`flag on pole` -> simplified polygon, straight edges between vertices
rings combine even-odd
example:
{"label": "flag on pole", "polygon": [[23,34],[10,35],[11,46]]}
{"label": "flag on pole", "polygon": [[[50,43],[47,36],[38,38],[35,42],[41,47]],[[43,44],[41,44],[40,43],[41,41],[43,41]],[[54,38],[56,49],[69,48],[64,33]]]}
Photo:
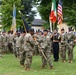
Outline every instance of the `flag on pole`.
{"label": "flag on pole", "polygon": [[55,23],[56,21],[57,16],[56,13],[56,0],[52,0],[52,6],[50,15],[50,19],[52,23]]}
{"label": "flag on pole", "polygon": [[23,15],[22,16],[23,23],[24,25],[24,29],[28,32],[30,29],[31,28],[26,21]]}
{"label": "flag on pole", "polygon": [[13,8],[13,17],[12,22],[11,31],[12,29],[15,34],[16,30],[16,8],[14,3]]}
{"label": "flag on pole", "polygon": [[62,8],[62,2],[63,1],[59,0],[58,7],[58,12],[57,10],[58,16],[58,24],[61,24],[63,19]]}

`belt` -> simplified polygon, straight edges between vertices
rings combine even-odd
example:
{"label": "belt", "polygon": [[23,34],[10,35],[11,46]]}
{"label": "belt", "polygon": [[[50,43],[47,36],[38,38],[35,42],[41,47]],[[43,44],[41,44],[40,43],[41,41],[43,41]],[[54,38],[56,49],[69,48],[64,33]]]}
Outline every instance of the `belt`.
{"label": "belt", "polygon": [[68,43],[72,42],[74,40],[68,40]]}
{"label": "belt", "polygon": [[61,45],[64,45],[66,43],[61,43]]}

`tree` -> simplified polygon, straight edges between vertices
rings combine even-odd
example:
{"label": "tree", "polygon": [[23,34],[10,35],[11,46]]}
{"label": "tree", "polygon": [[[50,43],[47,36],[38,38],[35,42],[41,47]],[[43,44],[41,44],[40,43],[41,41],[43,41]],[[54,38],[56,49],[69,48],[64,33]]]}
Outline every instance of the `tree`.
{"label": "tree", "polygon": [[16,9],[16,21],[17,27],[21,26],[22,28],[23,24],[23,23],[21,19],[21,15],[19,13],[19,9],[25,17],[25,18],[29,24],[30,24],[33,19],[34,19],[35,11],[33,11],[31,10],[33,6],[32,5],[32,0],[7,0],[9,1],[5,0],[2,0],[2,7],[1,5],[2,13],[2,21],[3,27],[9,28],[9,30],[12,24],[13,10],[13,6],[15,3]]}
{"label": "tree", "polygon": [[1,5],[2,13],[2,23],[3,27],[10,29],[11,25],[12,25],[13,11],[13,7],[14,3],[16,7],[16,20],[17,26],[23,25],[22,24],[21,15],[19,14],[19,10],[23,9],[23,6],[21,4],[21,0],[2,0],[2,7]]}
{"label": "tree", "polygon": [[[68,23],[68,25],[73,26],[76,28],[76,13],[75,15],[76,11],[76,0],[62,0],[63,6],[63,18],[64,20],[63,21]],[[49,23],[49,15],[51,10],[51,6],[52,0],[35,0],[33,1],[37,4],[39,1],[40,3],[40,4],[38,8],[40,14],[42,18],[43,19],[48,22],[46,23]],[[56,0],[57,5],[58,4],[58,0]]]}
{"label": "tree", "polygon": [[26,17],[26,21],[27,19],[29,24],[31,24],[32,19],[33,20],[36,13],[36,12],[32,10],[33,6],[33,0],[21,0],[21,4],[25,6],[24,7],[23,10],[21,10],[24,15]]}

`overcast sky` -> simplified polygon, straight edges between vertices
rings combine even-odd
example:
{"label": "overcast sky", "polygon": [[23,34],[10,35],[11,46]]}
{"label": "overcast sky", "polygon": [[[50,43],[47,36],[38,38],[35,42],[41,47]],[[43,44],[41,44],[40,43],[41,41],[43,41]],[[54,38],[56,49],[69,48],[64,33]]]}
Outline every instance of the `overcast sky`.
{"label": "overcast sky", "polygon": [[35,17],[35,19],[41,19],[40,15],[36,7],[33,7],[32,10],[35,10],[37,13]]}

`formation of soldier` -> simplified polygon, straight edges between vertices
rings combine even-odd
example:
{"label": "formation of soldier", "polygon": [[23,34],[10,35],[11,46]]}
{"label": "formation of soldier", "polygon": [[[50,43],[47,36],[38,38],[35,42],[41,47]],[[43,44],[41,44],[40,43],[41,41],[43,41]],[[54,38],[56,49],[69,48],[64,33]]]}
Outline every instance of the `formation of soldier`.
{"label": "formation of soldier", "polygon": [[45,67],[47,64],[48,63],[50,67],[50,69],[53,69],[53,63],[51,59],[51,57],[52,53],[54,57],[54,62],[58,62],[59,58],[59,53],[62,61],[62,62],[66,62],[66,52],[68,52],[68,57],[69,63],[72,63],[73,59],[73,49],[75,45],[76,39],[76,37],[71,29],[70,28],[68,34],[67,32],[66,34],[64,29],[61,29],[61,34],[58,33],[56,29],[53,33],[48,32],[48,30],[44,30],[43,32],[38,32],[34,33],[34,29],[31,29],[27,32],[25,32],[25,31],[21,33],[19,32],[15,32],[17,33],[13,34],[13,31],[9,31],[8,33],[4,32],[3,31],[1,35],[0,33],[0,57],[2,57],[2,51],[7,50],[8,50],[12,53],[14,53],[15,57],[19,59],[20,65],[26,69],[24,70],[29,70],[31,66],[33,55],[36,54],[36,55],[38,54],[40,55],[42,60],[42,64],[41,68],[45,68]]}

